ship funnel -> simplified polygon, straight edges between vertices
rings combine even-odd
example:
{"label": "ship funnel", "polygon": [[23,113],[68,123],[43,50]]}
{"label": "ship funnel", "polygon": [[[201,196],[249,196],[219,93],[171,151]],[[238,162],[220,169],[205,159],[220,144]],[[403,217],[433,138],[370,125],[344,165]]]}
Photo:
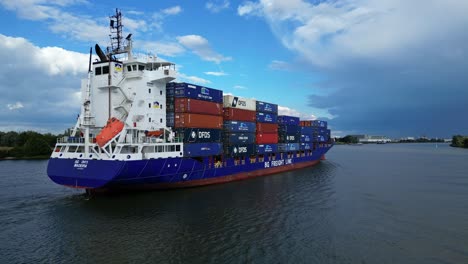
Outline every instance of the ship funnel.
{"label": "ship funnel", "polygon": [[109,60],[109,59],[104,53],[98,44],[96,44],[95,47],[96,53],[99,57],[102,62],[110,61]]}

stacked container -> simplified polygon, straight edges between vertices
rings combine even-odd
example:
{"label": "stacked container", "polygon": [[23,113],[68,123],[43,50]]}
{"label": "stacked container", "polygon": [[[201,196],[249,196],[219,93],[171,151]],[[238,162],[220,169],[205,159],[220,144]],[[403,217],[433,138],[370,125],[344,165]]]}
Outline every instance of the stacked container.
{"label": "stacked container", "polygon": [[330,137],[330,131],[327,127],[327,122],[320,120],[311,120],[309,121],[300,121],[301,127],[301,146],[309,144],[311,148],[303,148],[306,149],[312,149],[312,143],[324,143],[329,141]]}
{"label": "stacked container", "polygon": [[174,109],[174,130],[176,133],[176,137],[184,142],[184,156],[191,157],[197,157],[219,155],[222,153],[222,146],[221,139],[223,119],[222,113],[222,91],[214,89],[186,83],[177,83],[173,85],[173,107],[168,105],[167,109]]}
{"label": "stacked container", "polygon": [[258,101],[256,103],[256,115],[257,121],[256,126],[257,130],[256,137],[256,154],[266,154],[273,153],[278,151],[278,126],[277,121],[278,105],[270,103]]}
{"label": "stacked container", "polygon": [[224,132],[223,136],[224,148],[224,152],[227,156],[236,157],[246,157],[254,154],[255,148],[255,126],[256,114],[255,110],[256,100],[229,95],[223,96]]}
{"label": "stacked container", "polygon": [[296,151],[300,150],[301,128],[299,125],[300,121],[298,117],[282,115],[278,117],[278,122],[279,126],[278,133],[278,145],[279,151],[284,152]]}

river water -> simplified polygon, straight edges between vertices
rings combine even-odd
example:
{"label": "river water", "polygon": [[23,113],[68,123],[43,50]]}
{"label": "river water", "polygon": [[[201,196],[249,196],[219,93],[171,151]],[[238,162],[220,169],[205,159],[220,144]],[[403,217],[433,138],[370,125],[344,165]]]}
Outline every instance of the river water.
{"label": "river water", "polygon": [[327,160],[312,168],[232,183],[187,189],[116,195],[90,198],[78,191],[56,185],[47,178],[46,171],[47,161],[0,161],[0,263],[253,263],[468,263],[468,150],[452,148],[445,144],[385,144],[387,145],[335,146],[327,155]]}

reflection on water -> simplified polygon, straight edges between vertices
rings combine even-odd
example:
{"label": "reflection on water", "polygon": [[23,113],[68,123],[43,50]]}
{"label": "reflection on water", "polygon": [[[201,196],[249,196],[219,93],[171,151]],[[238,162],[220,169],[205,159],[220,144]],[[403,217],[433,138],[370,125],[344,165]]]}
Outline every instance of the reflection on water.
{"label": "reflection on water", "polygon": [[221,263],[259,263],[414,263],[466,263],[468,259],[468,178],[468,152],[440,145],[436,148],[426,144],[388,145],[335,146],[330,152],[327,160],[314,167],[276,175],[226,184],[189,189],[128,194],[89,198],[81,193],[53,184],[45,174],[46,161],[0,161],[0,200],[0,222],[3,228],[0,232],[0,263],[25,262],[68,262]]}

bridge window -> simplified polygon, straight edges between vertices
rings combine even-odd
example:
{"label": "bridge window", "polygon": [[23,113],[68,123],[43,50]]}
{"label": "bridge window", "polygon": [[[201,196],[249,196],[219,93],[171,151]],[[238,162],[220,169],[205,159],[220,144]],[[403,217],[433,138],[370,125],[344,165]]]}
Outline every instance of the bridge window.
{"label": "bridge window", "polygon": [[139,71],[143,71],[145,68],[145,66],[143,65],[138,65],[138,69]]}
{"label": "bridge window", "polygon": [[109,66],[103,66],[103,70],[102,74],[108,74],[109,72]]}
{"label": "bridge window", "polygon": [[137,69],[136,65],[130,65],[132,66],[132,70],[134,71],[138,70]]}
{"label": "bridge window", "polygon": [[102,73],[102,68],[100,67],[96,67],[95,70],[95,75],[101,75]]}
{"label": "bridge window", "polygon": [[127,65],[127,71],[130,72],[132,71],[132,69],[130,65]]}

